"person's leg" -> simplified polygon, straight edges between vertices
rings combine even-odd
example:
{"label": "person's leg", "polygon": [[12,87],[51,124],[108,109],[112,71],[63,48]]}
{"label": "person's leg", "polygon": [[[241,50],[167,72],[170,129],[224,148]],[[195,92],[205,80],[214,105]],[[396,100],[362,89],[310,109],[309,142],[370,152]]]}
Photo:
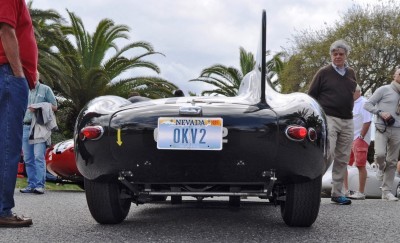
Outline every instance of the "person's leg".
{"label": "person's leg", "polygon": [[383,133],[382,133],[377,130],[375,132],[374,151],[375,149],[374,159],[376,163],[379,167],[378,169],[380,170],[384,170],[385,166],[386,153],[387,141],[388,143],[387,131]]}
{"label": "person's leg", "polygon": [[367,161],[368,150],[369,144],[362,139],[356,139],[353,144],[353,146],[355,153],[355,165],[357,166],[359,173],[359,192],[364,193],[367,175],[366,165]]}
{"label": "person's leg", "polygon": [[364,193],[365,191],[365,186],[367,177],[367,173],[366,166],[357,166],[357,167],[359,171],[359,192]]}
{"label": "person's leg", "polygon": [[335,118],[330,116],[326,116],[328,129],[327,127],[328,135],[329,146],[328,157],[328,161],[333,161],[334,163],[334,154],[338,132],[338,128],[336,123],[335,122]]}
{"label": "person's leg", "polygon": [[46,143],[45,142],[41,143],[34,144],[34,149],[35,165],[36,179],[35,177],[36,184],[35,188],[45,188],[46,170],[45,159]]}
{"label": "person's leg", "polygon": [[387,150],[386,165],[386,166],[383,179],[382,190],[384,194],[391,192],[393,185],[395,170],[396,170],[399,153],[400,145],[400,128],[396,128],[390,127],[392,128],[387,129],[388,134],[390,137],[388,140]]}
{"label": "person's leg", "polygon": [[56,182],[59,181],[59,178],[56,176],[50,173],[50,172],[46,170],[46,181]]}
{"label": "person's leg", "polygon": [[27,107],[28,89],[26,78],[17,78],[13,76],[9,65],[0,65],[0,115],[1,119],[0,126],[0,130],[2,134],[0,137],[0,217],[8,217],[12,215],[12,209],[15,205],[14,198],[14,193],[18,168],[18,163],[20,158],[22,145],[22,137],[23,117]]}
{"label": "person's leg", "polygon": [[354,135],[353,134],[353,121],[350,119],[338,119],[338,126],[340,129],[339,134],[337,137],[335,152],[335,162],[333,166],[332,172],[332,182],[333,180],[332,194],[334,197],[343,196],[343,191],[342,193],[344,179],[347,169],[347,164],[350,157],[351,147]]}
{"label": "person's leg", "polygon": [[329,148],[328,155],[328,159],[329,161],[333,161],[332,170],[332,189],[331,193],[332,197],[336,197],[338,196],[335,190],[334,183],[334,177],[336,165],[335,166],[336,162],[334,152],[335,150],[338,133],[338,126],[337,126],[335,118],[330,116],[326,116],[327,120],[328,132]]}
{"label": "person's leg", "polygon": [[348,170],[346,170],[346,175],[345,173],[344,181],[343,185],[345,193],[349,190],[348,181]]}
{"label": "person's leg", "polygon": [[[344,180],[344,189],[345,193],[348,192],[349,188],[348,181],[348,170],[346,170],[346,172]],[[354,142],[353,142],[351,151],[350,156],[350,158],[348,164],[350,166],[352,166],[354,162],[354,151],[353,153],[354,147]]]}
{"label": "person's leg", "polygon": [[22,148],[24,157],[25,167],[27,175],[27,183],[29,188],[34,189],[36,186],[36,172],[35,165],[34,150],[34,146],[31,144],[29,144],[29,138],[30,126],[26,125],[23,126],[23,131]]}
{"label": "person's leg", "polygon": [[398,161],[397,164],[397,173],[400,174],[400,161]]}

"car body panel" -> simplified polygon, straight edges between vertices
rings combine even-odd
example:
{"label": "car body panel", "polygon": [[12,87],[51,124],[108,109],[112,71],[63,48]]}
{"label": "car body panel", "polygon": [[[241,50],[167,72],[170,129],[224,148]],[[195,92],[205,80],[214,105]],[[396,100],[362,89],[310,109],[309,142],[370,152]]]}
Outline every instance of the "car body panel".
{"label": "car body panel", "polygon": [[[368,162],[366,166],[367,172],[367,176],[365,190],[365,194],[367,198],[381,198],[382,194],[381,188],[382,182],[376,178],[376,173],[378,169],[375,163],[369,164]],[[348,176],[349,190],[355,191],[359,191],[359,172],[357,167],[353,166],[348,166]],[[327,171],[323,177],[322,182],[322,191],[323,195],[328,196],[330,195],[332,186],[332,166],[330,166]],[[391,191],[393,195],[397,195],[397,187],[400,182],[400,177],[395,176],[393,184]]]}
{"label": "car body panel", "polygon": [[74,143],[73,139],[69,139],[58,143],[47,149],[45,158],[46,160],[46,166],[48,171],[52,174],[62,179],[77,182],[83,182],[83,177],[77,168],[74,151]]}
{"label": "car body panel", "polygon": [[[275,170],[278,176],[285,182],[315,178],[325,171],[328,165],[324,160],[326,153],[325,129],[320,130],[320,140],[313,142],[307,140],[300,142],[291,141],[284,135],[284,129],[290,124],[303,123],[310,127],[318,127],[323,128],[323,111],[315,109],[316,105],[313,100],[304,94],[298,94],[279,97],[288,100],[287,105],[282,105],[274,109],[270,107],[260,109],[257,105],[232,98],[187,97],[166,99],[128,104],[121,97],[109,96],[100,97],[89,103],[83,114],[87,114],[84,118],[91,117],[88,121],[90,125],[99,124],[105,127],[105,135],[98,141],[84,141],[85,145],[77,150],[84,148],[86,153],[78,153],[78,169],[88,178],[95,179],[104,175],[117,175],[120,170],[129,170],[134,172],[137,182],[171,183],[178,182],[203,183],[250,182],[265,182],[265,171]],[[157,150],[154,131],[159,117],[179,117],[179,107],[188,106],[202,107],[202,117],[221,117],[228,132],[222,151],[209,151]],[[87,153],[96,155],[96,164],[90,162],[88,157],[85,163],[79,163]],[[118,134],[121,138],[122,144],[117,144]],[[298,151],[302,153],[302,158],[292,151]]]}

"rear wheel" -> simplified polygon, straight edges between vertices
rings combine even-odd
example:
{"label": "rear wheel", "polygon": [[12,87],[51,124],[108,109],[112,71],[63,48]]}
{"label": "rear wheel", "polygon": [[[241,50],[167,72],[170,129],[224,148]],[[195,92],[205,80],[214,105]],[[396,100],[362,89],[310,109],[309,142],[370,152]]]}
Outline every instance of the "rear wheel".
{"label": "rear wheel", "polygon": [[101,224],[116,224],[122,222],[126,217],[128,213],[131,206],[131,202],[130,199],[122,199],[121,197],[122,185],[120,185],[116,182],[100,182],[89,180],[85,178],[84,182],[86,197],[89,209],[91,214],[96,221]]}
{"label": "rear wheel", "polygon": [[312,225],[315,221],[318,215],[321,199],[321,190],[322,178],[321,176],[313,180],[305,183],[291,184],[286,186],[286,200],[280,203],[281,207],[281,214],[284,221],[287,225],[291,226],[304,227],[308,227]]}
{"label": "rear wheel", "polygon": [[171,196],[171,204],[181,204],[182,202],[182,196]]}
{"label": "rear wheel", "polygon": [[240,207],[240,202],[241,200],[240,196],[229,196],[229,206],[232,207]]}
{"label": "rear wheel", "polygon": [[158,195],[156,196],[151,196],[151,201],[154,202],[161,202],[166,201],[167,197],[168,196],[162,196]]}
{"label": "rear wheel", "polygon": [[399,184],[398,183],[396,191],[396,195],[400,200],[400,181]]}
{"label": "rear wheel", "polygon": [[76,185],[83,190],[85,190],[84,183],[85,182],[80,182]]}

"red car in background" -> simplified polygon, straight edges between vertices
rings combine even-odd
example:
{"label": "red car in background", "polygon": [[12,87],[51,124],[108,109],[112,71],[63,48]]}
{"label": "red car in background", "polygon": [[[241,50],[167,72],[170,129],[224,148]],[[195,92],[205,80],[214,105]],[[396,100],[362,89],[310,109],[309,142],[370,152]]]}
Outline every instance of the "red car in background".
{"label": "red car in background", "polygon": [[69,140],[62,141],[47,149],[45,158],[46,160],[47,168],[48,172],[61,178],[68,181],[75,182],[80,185],[83,185],[83,177],[77,168],[76,163],[74,152],[74,144],[73,139],[67,139]]}
{"label": "red car in background", "polygon": [[[58,143],[48,148],[45,156],[47,172],[46,179],[48,181],[53,181],[63,183],[73,183],[78,185],[83,188],[83,178],[77,168],[74,153],[74,144],[72,139],[69,139]],[[23,153],[21,153],[21,159],[19,164],[18,173],[18,177],[22,177],[26,176],[26,172],[24,166]]]}

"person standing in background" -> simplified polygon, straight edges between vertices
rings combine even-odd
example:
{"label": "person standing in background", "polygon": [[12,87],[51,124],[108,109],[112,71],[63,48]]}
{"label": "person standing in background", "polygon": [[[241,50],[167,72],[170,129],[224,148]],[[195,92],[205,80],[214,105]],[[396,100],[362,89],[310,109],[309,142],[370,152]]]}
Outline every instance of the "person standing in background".
{"label": "person standing in background", "polygon": [[14,196],[19,160],[21,154],[22,140],[23,119],[26,109],[28,101],[28,90],[35,87],[38,56],[38,51],[33,29],[31,18],[26,4],[24,0],[0,0],[0,118],[0,130],[3,134],[0,137],[0,227],[24,227],[32,225],[32,219],[14,214],[11,210],[15,207]]}
{"label": "person standing in background", "polygon": [[371,140],[371,136],[370,127],[372,114],[365,110],[364,107],[366,100],[361,94],[361,89],[359,85],[357,85],[354,95],[353,119],[354,129],[354,138],[351,150],[349,164],[351,167],[354,163],[358,169],[359,173],[359,186],[358,191],[348,191],[348,178],[347,173],[344,182],[345,194],[348,198],[361,200],[365,200],[365,193],[364,193],[367,176],[366,164],[367,162],[368,148]]}
{"label": "person standing in background", "polygon": [[400,177],[400,161],[398,161],[397,164],[397,168],[396,173],[395,171],[396,176]]}
{"label": "person standing in background", "polygon": [[349,160],[352,141],[353,141],[353,116],[352,111],[354,102],[353,97],[357,83],[356,82],[356,76],[354,70],[345,63],[350,52],[350,48],[346,42],[342,40],[338,40],[331,44],[329,51],[332,63],[320,69],[315,75],[308,90],[308,94],[318,102],[326,114],[328,130],[328,137],[330,146],[330,150],[328,156],[328,161],[333,161],[332,174],[332,186],[331,201],[340,205],[347,205],[351,204],[351,200],[346,197],[343,192],[343,183],[347,170],[347,164]]}
{"label": "person standing in background", "polygon": [[[57,109],[57,102],[53,92],[49,86],[45,85],[38,81],[34,89],[29,92],[28,101],[28,105],[23,122],[23,135],[22,146],[26,170],[28,179],[27,180],[28,184],[27,187],[20,190],[21,193],[29,193],[44,194],[45,190],[46,172],[46,163],[45,158],[46,148],[51,145],[51,131],[55,126],[47,128],[47,127],[44,123],[41,130],[35,128],[42,125],[37,122],[33,123],[33,117],[39,115],[34,113],[39,111],[41,109],[39,114],[43,115],[47,110],[52,116],[55,122],[54,110],[55,112]],[[38,79],[39,77],[39,73],[37,73]]]}
{"label": "person standing in background", "polygon": [[365,104],[364,108],[375,115],[375,126],[376,128],[374,145],[375,147],[375,160],[379,167],[376,174],[378,180],[383,181],[382,186],[382,199],[388,201],[398,201],[398,198],[394,196],[391,192],[393,185],[400,147],[400,72],[400,68],[396,68],[393,78],[393,80],[390,84],[379,87],[368,100]]}

